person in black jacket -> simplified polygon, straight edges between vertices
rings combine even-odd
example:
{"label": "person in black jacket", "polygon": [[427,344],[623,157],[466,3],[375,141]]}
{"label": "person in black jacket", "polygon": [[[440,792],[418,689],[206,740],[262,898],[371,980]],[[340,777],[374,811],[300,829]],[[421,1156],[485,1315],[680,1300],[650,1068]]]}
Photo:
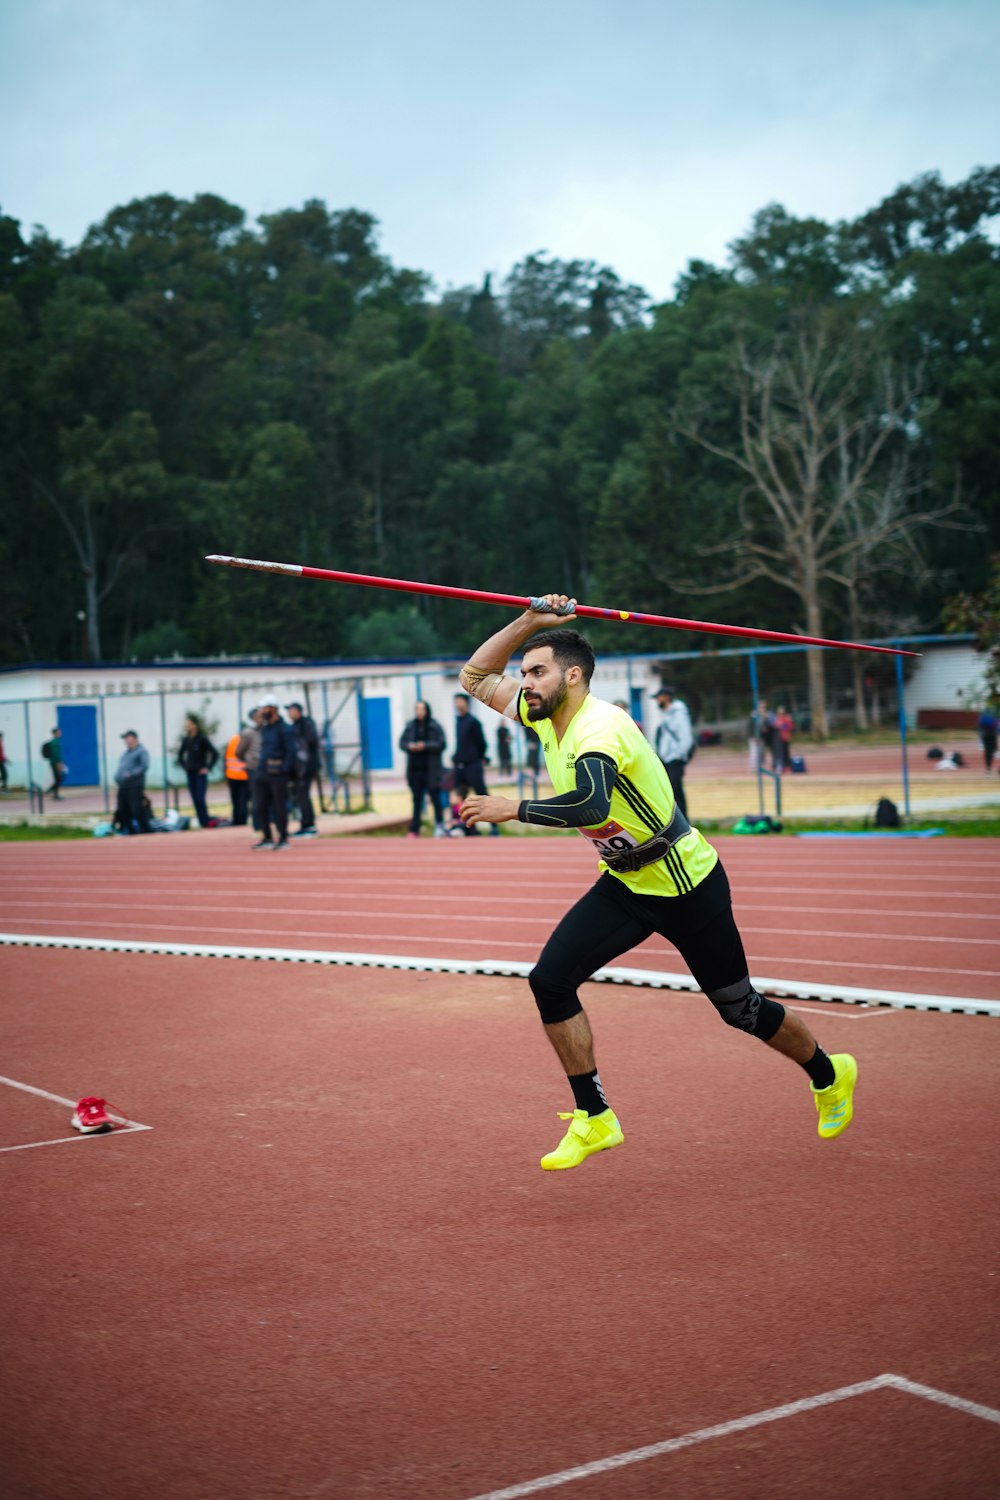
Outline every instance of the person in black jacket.
{"label": "person in black jacket", "polygon": [[285,705],[296,735],[295,793],[299,809],[300,827],[294,837],[317,837],[315,817],[310,795],[310,787],[313,780],[318,780],[320,769],[319,734],[313,718],[304,712],[301,702],[292,702]]}
{"label": "person in black jacket", "polygon": [[[456,715],[456,747],[453,761],[456,792],[463,798],[471,793],[483,796],[487,795],[484,770],[487,748],[484,732],[478,719],[469,712],[470,698],[462,692],[454,697]],[[465,828],[465,832],[475,836],[478,832],[477,827]],[[494,835],[499,835],[499,827],[492,825],[490,831]]]}
{"label": "person in black jacket", "polygon": [[435,822],[434,837],[445,837],[442,757],[445,747],[445,736],[442,728],[433,717],[426,702],[420,700],[415,704],[414,717],[407,725],[399,741],[400,748],[407,753],[407,781],[411,792],[413,809],[408,837],[419,837],[425,795],[429,798],[434,812]]}
{"label": "person in black jacket", "polygon": [[185,728],[176,761],[185,770],[189,790],[199,825],[204,828],[209,826],[209,816],[207,808],[207,794],[208,774],[219,758],[218,752],[204,731],[202,723],[197,715],[190,713],[185,717]]}
{"label": "person in black jacket", "polygon": [[[267,696],[259,706],[259,720],[261,728],[260,756],[254,778],[254,801],[256,826],[261,835],[253,849],[283,849],[288,847],[287,825],[288,821],[288,782],[295,768],[297,740],[294,729],[280,717],[278,699]],[[278,835],[277,842],[271,836],[272,820]]]}

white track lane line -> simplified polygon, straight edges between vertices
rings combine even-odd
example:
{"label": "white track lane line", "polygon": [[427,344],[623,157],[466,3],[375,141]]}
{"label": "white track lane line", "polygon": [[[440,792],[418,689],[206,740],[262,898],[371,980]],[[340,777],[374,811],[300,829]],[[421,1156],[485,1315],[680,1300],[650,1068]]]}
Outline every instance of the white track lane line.
{"label": "white track lane line", "polygon": [[[92,1139],[89,1135],[78,1133],[71,1137],[55,1138],[48,1140],[25,1143],[18,1145],[0,1147],[0,1154],[3,1154],[49,1146],[57,1144],[70,1144]],[[111,1139],[111,1133],[98,1133],[94,1138],[99,1139]],[[116,1139],[128,1131],[117,1131],[112,1133]],[[141,1130],[149,1130],[153,1128],[148,1126],[134,1127]]]}
{"label": "white track lane line", "polygon": [[[953,874],[967,884],[1000,885],[1000,861],[971,868],[967,862],[955,861],[936,863],[932,869],[911,870],[892,865],[872,865],[855,862],[843,867],[827,864],[806,867],[784,858],[760,863],[733,857],[733,851],[726,850],[726,868],[760,879],[772,874],[777,881],[795,879],[797,890],[804,881],[814,881],[823,890],[839,879],[850,878],[854,889],[856,881],[881,881],[890,880],[940,889],[944,877]],[[482,865],[465,866],[447,856],[447,847],[432,853],[429,840],[427,850],[421,853],[419,866],[393,849],[391,860],[372,860],[359,854],[356,846],[335,866],[323,861],[300,862],[300,856],[289,852],[284,879],[327,877],[334,877],[349,866],[352,878],[374,881],[386,878],[387,871],[403,870],[452,882],[456,874],[481,882],[490,880]],[[112,862],[111,868],[116,875],[171,879],[190,870],[190,859],[175,861],[130,859]],[[536,889],[546,888],[539,878],[539,860],[526,858],[520,864],[504,858],[501,867],[503,879],[522,876]],[[231,846],[224,860],[203,859],[200,867],[210,879],[216,872],[220,879],[232,871],[232,860],[242,852]],[[32,864],[32,874],[66,871],[66,856],[48,866]],[[572,868],[584,876],[594,868],[584,851],[577,860],[571,853]],[[557,874],[564,877],[570,866],[562,849]],[[251,863],[254,868],[264,869],[259,860]],[[32,847],[18,844],[17,850]]]}
{"label": "white track lane line", "polygon": [[[466,974],[484,974],[527,978],[535,962],[495,958],[475,959],[446,959],[441,957],[283,948],[263,948],[110,938],[0,933],[0,946],[66,949],[221,959],[237,959]],[[781,998],[842,1002],[847,1004],[968,1013],[1000,1016],[1000,1002],[966,997],[932,995],[774,979],[753,974],[753,982],[760,991]],[[664,971],[615,966],[599,969],[590,978],[594,982],[701,993],[691,974],[679,975]]]}
{"label": "white track lane line", "polygon": [[[860,942],[937,943],[1000,948],[1000,938],[944,937],[799,928],[767,928],[741,923],[740,932],[764,940],[778,936]],[[171,912],[238,917],[253,915],[365,920],[368,912],[345,908],[329,908],[316,912],[283,911],[275,907],[224,906],[216,908],[203,904],[188,906],[170,905]],[[206,920],[196,929],[193,923],[148,921],[124,911],[120,913],[121,926],[158,931],[200,932],[226,930],[229,923]],[[300,937],[333,937],[382,941],[379,930],[365,932],[322,929],[272,929],[257,927],[255,932]],[[426,914],[385,910],[371,914],[371,925],[377,929],[387,920],[419,926],[435,926],[438,913]],[[67,912],[51,916],[36,914],[31,919],[43,924],[88,927],[105,925],[94,918],[75,918]],[[914,972],[991,973],[996,970],[958,969],[947,963],[928,965],[907,964]],[[436,942],[446,946],[467,946],[469,939],[433,935],[425,938],[416,932],[409,934],[409,941]],[[554,915],[517,918],[518,929],[533,926],[547,932],[553,927]],[[899,970],[899,963],[875,964],[861,957],[849,961],[848,967]],[[476,921],[506,929],[514,925],[511,918],[486,916]],[[499,938],[490,940],[499,947],[527,947],[527,943]],[[829,958],[813,959],[797,956],[779,961],[830,964]],[[68,910],[81,906],[106,911],[106,902],[74,903]],[[134,911],[159,910],[161,905],[137,904]]]}
{"label": "white track lane line", "polygon": [[[825,928],[759,926],[744,922],[740,926],[741,933],[762,937],[828,938],[855,942],[936,943],[1000,948],[1000,937],[933,935],[911,933],[863,932]],[[170,902],[170,912],[240,917],[245,915],[300,916],[300,911],[294,904],[257,906],[225,904],[215,906],[202,902],[189,904]],[[370,918],[372,923],[435,920],[440,912],[418,913],[410,909],[369,911],[346,907],[330,906],[310,915],[332,918]],[[58,908],[64,904],[69,911],[81,909],[107,911],[107,900],[75,900],[71,903],[50,903]],[[553,915],[542,915],[535,917],[517,917],[518,928],[530,926],[547,930],[552,927]],[[132,902],[122,917],[127,922],[131,913],[161,910],[163,903],[155,900]],[[484,914],[475,918],[478,926],[510,927],[512,919],[508,916]],[[38,903],[13,899],[0,900],[0,909],[25,907],[36,911]],[[64,914],[61,918],[39,916],[38,920],[73,922],[73,917]]]}
{"label": "white track lane line", "polygon": [[693,1431],[673,1438],[560,1471],[528,1481],[477,1495],[470,1500],[517,1500],[579,1480],[583,1480],[701,1444],[815,1410],[881,1389],[895,1389],[906,1394],[923,1398],[990,1422],[1000,1422],[1000,1412],[943,1392],[911,1382],[900,1376],[886,1374],[871,1379],[729,1421]]}
{"label": "white track lane line", "polygon": [[[279,881],[240,876],[240,888],[268,894],[276,889],[296,895],[313,895],[317,898],[354,894],[362,885],[411,898],[412,882],[399,876],[399,866],[392,873],[363,874],[352,871],[315,870],[312,879],[285,876]],[[517,879],[517,891],[531,895],[539,892],[561,898],[580,891],[580,880],[546,880],[530,879],[538,873],[537,865],[530,871],[499,870],[493,879],[477,878],[472,870],[459,871],[463,891],[483,891],[484,901],[501,886],[510,886],[511,879]],[[1000,877],[990,880],[989,888],[974,892],[964,880],[957,880],[958,890],[943,889],[934,877],[928,876],[928,891],[906,891],[914,900],[937,901],[988,901],[1000,894]],[[146,875],[138,871],[114,870],[115,876],[133,876],[125,885],[108,885],[109,891],[133,891],[140,882],[143,889],[190,892],[190,873],[164,877],[162,870]],[[811,886],[799,879],[794,885],[767,885],[774,896],[797,898],[834,894],[831,875]],[[440,871],[438,880],[433,870],[411,871],[420,877],[421,888],[449,891],[454,888],[455,871]],[[204,888],[212,891],[211,880],[217,879],[220,895],[232,890],[232,871],[219,871],[215,877],[208,869],[204,873]],[[854,897],[884,897],[886,885],[868,886],[853,882],[848,893]],[[49,894],[52,885],[19,881],[17,887]],[[743,871],[735,876],[736,884],[749,877],[754,871]],[[910,915],[913,907],[904,907],[902,915]],[[593,871],[581,870],[583,881]],[[773,902],[761,908],[771,910]]]}
{"label": "white track lane line", "polygon": [[[451,885],[427,881],[425,891],[412,891],[401,881],[394,890],[392,881],[356,882],[377,887],[372,892],[360,892],[355,885],[303,881],[299,884],[254,882],[240,878],[241,893],[260,896],[275,895],[292,902],[354,899],[376,909],[381,902],[405,899],[408,905],[424,903],[440,908],[442,891],[451,890]],[[961,893],[941,893],[955,900],[978,900],[989,904],[989,909],[981,912],[941,911],[936,898],[926,897],[935,904],[926,910],[882,906],[873,901],[861,907],[840,905],[832,900],[823,905],[804,905],[797,899],[795,907],[796,913],[838,917],[864,916],[884,918],[937,919],[951,923],[957,920],[985,922],[995,920],[994,896],[984,893],[971,897]],[[478,882],[484,894],[475,894],[472,882],[462,882],[463,901],[486,906],[524,908],[524,897],[498,894],[489,882]],[[51,882],[17,881],[17,898],[0,898],[1,905],[31,906],[51,897]],[[176,894],[175,884],[143,881],[142,890],[148,904],[161,904]],[[561,908],[563,897],[570,900],[579,893],[579,885],[544,886],[553,906]],[[135,896],[135,883],[102,884],[100,888],[105,905],[109,897]],[[216,886],[204,880],[199,888],[206,897],[232,897],[230,878]],[[755,902],[736,896],[739,912],[774,912],[775,901]],[[801,889],[774,890],[774,894],[801,897]],[[884,897],[885,891],[871,892]]]}

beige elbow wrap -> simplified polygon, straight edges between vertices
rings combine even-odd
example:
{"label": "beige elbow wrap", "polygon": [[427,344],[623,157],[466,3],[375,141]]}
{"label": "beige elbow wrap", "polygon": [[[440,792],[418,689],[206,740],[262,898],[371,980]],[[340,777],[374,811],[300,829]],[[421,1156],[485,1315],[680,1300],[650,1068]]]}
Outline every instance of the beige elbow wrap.
{"label": "beige elbow wrap", "polygon": [[494,671],[484,671],[468,663],[462,669],[459,675],[462,685],[473,697],[487,705],[491,704],[497,689],[502,680],[502,674]]}

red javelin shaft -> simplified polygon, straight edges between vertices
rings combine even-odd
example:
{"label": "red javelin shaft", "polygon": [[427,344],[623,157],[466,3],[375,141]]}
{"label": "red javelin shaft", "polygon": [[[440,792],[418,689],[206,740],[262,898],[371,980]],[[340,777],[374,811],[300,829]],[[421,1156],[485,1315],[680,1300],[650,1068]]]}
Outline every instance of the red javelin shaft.
{"label": "red javelin shaft", "polygon": [[[318,578],[371,587],[510,606],[525,609],[535,602],[527,597],[414,581],[394,579],[298,565],[210,554],[205,560],[211,563],[236,568],[299,577]],[[637,624],[800,645],[859,650],[883,654],[915,656],[920,654],[896,648],[812,637],[803,635],[577,604],[574,610],[576,617],[626,621]]]}

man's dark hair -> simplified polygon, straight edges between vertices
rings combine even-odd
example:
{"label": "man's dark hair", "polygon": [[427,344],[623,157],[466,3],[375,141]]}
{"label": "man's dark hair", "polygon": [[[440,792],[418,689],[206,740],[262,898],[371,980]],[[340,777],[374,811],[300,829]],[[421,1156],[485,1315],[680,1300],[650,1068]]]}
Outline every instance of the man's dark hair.
{"label": "man's dark hair", "polygon": [[551,647],[555,662],[565,671],[569,666],[577,666],[581,668],[585,685],[589,686],[595,667],[595,657],[592,649],[585,637],[575,630],[559,628],[538,633],[525,643],[522,654],[541,647]]}

